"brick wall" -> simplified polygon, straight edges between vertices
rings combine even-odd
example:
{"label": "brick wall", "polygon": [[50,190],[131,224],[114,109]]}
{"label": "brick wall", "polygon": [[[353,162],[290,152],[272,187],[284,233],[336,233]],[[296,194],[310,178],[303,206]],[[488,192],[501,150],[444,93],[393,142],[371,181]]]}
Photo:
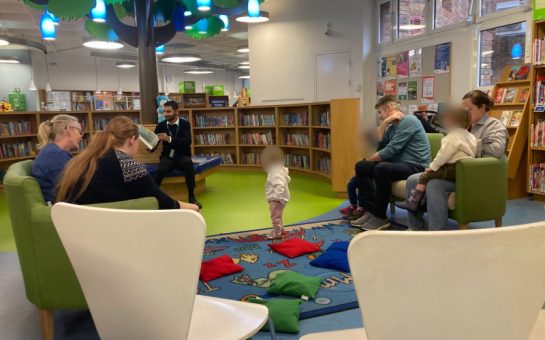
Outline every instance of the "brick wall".
{"label": "brick wall", "polygon": [[463,22],[466,20],[469,7],[469,0],[436,0],[435,17],[435,28],[439,28],[447,26],[453,24]]}

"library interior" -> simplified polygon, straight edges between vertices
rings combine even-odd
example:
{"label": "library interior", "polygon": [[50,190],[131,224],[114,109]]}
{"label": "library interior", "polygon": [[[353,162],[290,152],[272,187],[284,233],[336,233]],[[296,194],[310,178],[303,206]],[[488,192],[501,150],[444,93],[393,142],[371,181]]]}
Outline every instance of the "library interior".
{"label": "library interior", "polygon": [[209,340],[276,339],[545,340],[545,2],[536,0],[113,0],[0,0],[0,340],[132,339],[204,339]]}

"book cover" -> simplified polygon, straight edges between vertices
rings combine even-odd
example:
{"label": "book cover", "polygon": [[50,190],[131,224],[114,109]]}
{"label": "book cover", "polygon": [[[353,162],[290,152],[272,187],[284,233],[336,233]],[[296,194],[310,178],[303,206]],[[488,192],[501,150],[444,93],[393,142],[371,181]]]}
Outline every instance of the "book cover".
{"label": "book cover", "polygon": [[519,90],[516,101],[518,103],[526,103],[527,99],[528,101],[529,93],[529,88],[527,87]]}
{"label": "book cover", "polygon": [[516,77],[517,73],[521,67],[520,65],[513,65],[512,67],[511,65],[511,70],[509,72],[507,80],[510,81],[516,80]]}
{"label": "book cover", "polygon": [[519,126],[522,118],[523,112],[521,111],[515,111],[517,112],[513,112],[509,126],[510,127],[514,128]]}
{"label": "book cover", "polygon": [[141,125],[138,125],[139,134],[139,138],[142,143],[148,148],[146,149],[152,150],[156,148],[160,140],[159,139],[157,135],[152,131],[148,129]]}
{"label": "book cover", "polygon": [[503,125],[507,127],[509,124],[510,123],[513,112],[514,111],[503,111],[501,116],[500,121],[501,121]]}
{"label": "book cover", "polygon": [[521,65],[517,72],[515,76],[515,80],[527,80],[529,73],[530,68],[528,64],[524,64],[526,65]]}
{"label": "book cover", "polygon": [[503,103],[504,97],[505,97],[506,89],[504,88],[498,88],[495,95],[494,100],[495,103]]}
{"label": "book cover", "polygon": [[503,103],[513,103],[515,99],[517,91],[516,88],[509,88],[505,90],[505,95],[503,99]]}

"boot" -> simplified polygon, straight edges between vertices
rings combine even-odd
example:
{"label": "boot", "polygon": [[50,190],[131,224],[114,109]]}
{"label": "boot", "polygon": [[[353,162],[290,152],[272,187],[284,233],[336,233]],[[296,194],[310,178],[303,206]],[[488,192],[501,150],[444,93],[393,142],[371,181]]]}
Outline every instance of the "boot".
{"label": "boot", "polygon": [[420,204],[421,201],[424,196],[425,193],[421,191],[416,190],[412,190],[410,195],[409,196],[405,201],[401,202],[396,202],[395,205],[401,209],[405,209],[412,212],[416,212],[419,210]]}
{"label": "boot", "polygon": [[200,208],[198,209],[202,209],[202,205],[201,204],[196,198],[194,194],[189,194],[188,197],[188,202],[196,205]]}

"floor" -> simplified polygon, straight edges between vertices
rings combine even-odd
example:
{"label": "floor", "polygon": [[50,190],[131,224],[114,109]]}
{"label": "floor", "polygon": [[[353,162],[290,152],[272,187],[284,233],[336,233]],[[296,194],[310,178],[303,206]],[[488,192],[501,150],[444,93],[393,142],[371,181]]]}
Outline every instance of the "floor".
{"label": "floor", "polygon": [[[205,206],[204,212],[209,227],[216,233],[267,227],[267,211],[262,198],[264,174],[256,173],[244,173],[242,179],[236,179],[233,173],[219,173],[212,176],[207,184],[211,192],[198,196]],[[18,261],[15,252],[0,252],[0,338],[8,340],[40,340],[39,326],[34,306],[26,300]],[[338,208],[343,202],[333,197],[326,184],[303,176],[292,176],[292,191],[293,201],[288,205],[286,223],[323,221],[339,217]],[[300,333],[296,335],[279,334],[278,339],[296,339],[305,334],[316,332],[362,327],[362,320],[358,309],[300,321]],[[56,313],[56,339],[98,339],[88,311],[75,312],[61,311]],[[542,221],[545,217],[542,203],[521,199],[508,202],[508,210],[504,218],[504,226]],[[0,194],[0,250],[14,249],[7,219],[4,196]],[[399,209],[393,219],[398,224],[406,224],[406,212]],[[254,339],[270,339],[268,333],[259,333]],[[251,190],[254,194],[239,196],[240,190]],[[492,222],[475,224],[471,227],[480,227],[491,226]],[[230,227],[222,227],[221,221],[228,221]],[[225,183],[232,183],[236,180],[236,184],[226,188]],[[457,226],[453,223],[449,226],[453,229]],[[404,229],[399,226],[395,229]]]}

